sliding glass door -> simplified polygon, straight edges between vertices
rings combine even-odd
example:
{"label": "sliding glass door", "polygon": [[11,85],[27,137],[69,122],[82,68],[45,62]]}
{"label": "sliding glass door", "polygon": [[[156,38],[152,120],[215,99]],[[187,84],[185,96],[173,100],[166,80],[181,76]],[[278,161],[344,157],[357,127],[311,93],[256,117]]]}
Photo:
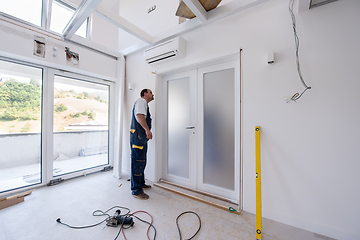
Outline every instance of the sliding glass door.
{"label": "sliding glass door", "polygon": [[42,115],[42,97],[43,69],[36,67],[0,60],[0,144],[1,148],[0,159],[0,193],[19,188],[41,183],[42,181],[41,167],[42,159],[42,143],[41,139],[42,133],[41,129]]}
{"label": "sliding glass door", "polygon": [[0,58],[0,145],[1,149],[0,158],[0,195],[19,189],[29,189],[36,185],[48,184],[53,179],[60,178],[65,179],[99,171],[112,164],[114,149],[114,98],[114,83],[96,78],[23,63]]}
{"label": "sliding glass door", "polygon": [[109,104],[110,86],[103,84],[75,78],[55,75],[54,82],[53,145],[53,177],[82,170],[109,164],[108,152],[109,144]]}

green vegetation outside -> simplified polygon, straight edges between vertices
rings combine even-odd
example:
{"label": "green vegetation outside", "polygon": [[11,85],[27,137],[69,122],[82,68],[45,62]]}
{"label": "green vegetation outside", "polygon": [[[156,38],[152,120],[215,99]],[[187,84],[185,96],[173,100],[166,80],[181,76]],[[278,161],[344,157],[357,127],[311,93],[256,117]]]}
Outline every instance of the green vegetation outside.
{"label": "green vegetation outside", "polygon": [[[7,122],[25,121],[34,120],[40,120],[41,108],[41,84],[39,80],[31,79],[29,83],[20,82],[13,78],[4,82],[0,82],[0,121]],[[87,92],[77,93],[73,90],[55,90],[54,97],[57,98],[68,98],[70,97],[78,99],[92,99],[102,103],[106,103],[108,102],[101,97],[94,94],[89,95]],[[96,114],[92,111],[85,110],[85,111],[67,115],[72,118],[78,118],[81,116],[87,116],[89,119],[94,120]],[[63,102],[54,106],[54,113],[61,113],[69,109]],[[27,123],[21,128],[20,132],[29,132],[31,128],[31,124]]]}
{"label": "green vegetation outside", "polygon": [[31,79],[29,83],[18,82],[14,79],[10,79],[4,83],[0,83],[0,119],[5,121],[22,120],[37,120],[40,112],[41,106],[41,86],[39,80]]}

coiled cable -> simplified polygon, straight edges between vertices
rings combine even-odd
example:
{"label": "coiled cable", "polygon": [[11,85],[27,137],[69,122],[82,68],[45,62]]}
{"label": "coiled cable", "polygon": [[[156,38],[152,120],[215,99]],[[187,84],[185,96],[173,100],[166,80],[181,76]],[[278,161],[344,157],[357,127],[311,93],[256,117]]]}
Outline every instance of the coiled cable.
{"label": "coiled cable", "polygon": [[192,214],[196,215],[199,221],[199,227],[198,229],[193,236],[192,236],[188,239],[185,240],[190,240],[194,238],[200,230],[201,228],[201,220],[199,216],[199,215],[192,211],[187,211],[185,212],[184,212],[179,215],[178,216],[176,219],[176,223],[180,239],[180,240],[182,239],[181,236],[180,227],[179,229],[178,221],[179,217],[185,214],[191,213]]}

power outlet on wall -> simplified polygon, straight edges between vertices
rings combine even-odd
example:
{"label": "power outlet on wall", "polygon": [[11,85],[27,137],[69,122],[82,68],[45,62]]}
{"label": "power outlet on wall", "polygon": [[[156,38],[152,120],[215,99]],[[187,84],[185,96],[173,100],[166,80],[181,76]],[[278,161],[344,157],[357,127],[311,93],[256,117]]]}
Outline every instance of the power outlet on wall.
{"label": "power outlet on wall", "polygon": [[34,42],[34,49],[33,54],[36,56],[45,58],[45,42],[40,41],[35,39]]}

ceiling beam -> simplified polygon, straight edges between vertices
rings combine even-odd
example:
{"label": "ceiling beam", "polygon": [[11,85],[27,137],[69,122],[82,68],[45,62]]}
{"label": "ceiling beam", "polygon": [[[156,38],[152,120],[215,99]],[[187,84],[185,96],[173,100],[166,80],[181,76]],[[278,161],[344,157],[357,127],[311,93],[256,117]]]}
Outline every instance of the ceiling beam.
{"label": "ceiling beam", "polygon": [[194,18],[186,21],[169,30],[156,35],[153,37],[154,41],[154,44],[169,40],[170,39],[203,26],[227,17],[231,15],[245,10],[249,8],[269,0],[233,0],[233,1],[207,12],[207,21],[201,23],[198,18]]}
{"label": "ceiling beam", "polygon": [[213,22],[224,18],[234,14],[240,12],[257,5],[264,2],[269,1],[267,0],[233,0],[233,1],[218,7],[209,12],[208,13],[208,21],[209,21]]}
{"label": "ceiling beam", "polygon": [[69,40],[81,26],[86,19],[87,19],[97,6],[102,0],[83,0],[70,20],[63,31],[62,35],[64,39]]}
{"label": "ceiling beam", "polygon": [[174,27],[170,29],[155,35],[154,37],[153,35],[154,44],[160,43],[160,42],[169,40],[169,39],[173,38],[190,31],[200,27],[203,26],[204,22],[203,24],[198,18],[193,18],[189,20],[188,20],[185,22]]}
{"label": "ceiling beam", "polygon": [[189,20],[181,24],[180,24],[173,28],[166,31],[153,36],[153,43],[146,46],[140,47],[140,45],[135,45],[131,46],[124,51],[119,51],[125,55],[147,48],[151,46],[168,40],[193,30],[212,23],[219,20],[240,12],[255,6],[264,2],[268,1],[270,0],[234,0],[226,4],[218,7],[208,12],[207,13],[207,21],[201,22],[197,17]]}
{"label": "ceiling beam", "polygon": [[198,0],[182,0],[187,6],[195,15],[201,22],[203,22],[207,21],[207,13],[203,6],[201,4]]}
{"label": "ceiling beam", "polygon": [[96,8],[96,13],[98,13],[100,17],[101,17],[123,30],[149,44],[153,43],[152,36],[138,27],[119,15],[108,8],[101,4]]}
{"label": "ceiling beam", "polygon": [[144,42],[140,42],[135,44],[134,44],[126,48],[121,50],[120,53],[124,55],[134,52],[140,49],[146,48],[150,45]]}

